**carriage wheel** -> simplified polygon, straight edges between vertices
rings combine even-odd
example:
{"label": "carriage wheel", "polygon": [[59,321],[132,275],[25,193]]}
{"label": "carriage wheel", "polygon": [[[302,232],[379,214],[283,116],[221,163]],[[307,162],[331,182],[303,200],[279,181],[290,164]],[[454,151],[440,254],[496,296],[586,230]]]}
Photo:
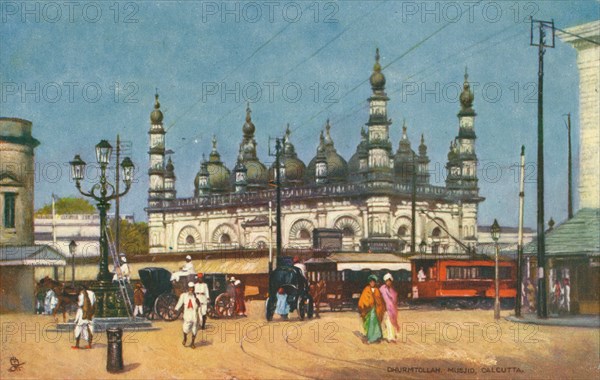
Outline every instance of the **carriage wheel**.
{"label": "carriage wheel", "polygon": [[231,297],[226,293],[222,293],[216,298],[214,308],[214,312],[216,316],[225,318],[229,318],[233,316],[234,310],[234,303]]}
{"label": "carriage wheel", "polygon": [[215,310],[213,306],[209,304],[208,306],[207,304],[207,315],[208,317],[213,319],[217,317]]}
{"label": "carriage wheel", "polygon": [[266,315],[267,322],[268,321],[272,321],[274,313],[275,308],[275,304],[274,303],[270,297],[268,297],[265,303]]}
{"label": "carriage wheel", "polygon": [[314,303],[313,299],[309,294],[307,297],[307,314],[308,318],[312,319],[314,314]]}
{"label": "carriage wheel", "polygon": [[301,296],[299,297],[298,298],[298,304],[297,308],[300,320],[304,320],[306,312],[307,307],[306,302],[306,297],[302,296]]}
{"label": "carriage wheel", "polygon": [[176,296],[171,293],[163,293],[157,297],[154,307],[154,312],[164,320],[169,321],[173,321],[177,319],[180,315],[180,311],[176,310],[175,307],[178,300]]}

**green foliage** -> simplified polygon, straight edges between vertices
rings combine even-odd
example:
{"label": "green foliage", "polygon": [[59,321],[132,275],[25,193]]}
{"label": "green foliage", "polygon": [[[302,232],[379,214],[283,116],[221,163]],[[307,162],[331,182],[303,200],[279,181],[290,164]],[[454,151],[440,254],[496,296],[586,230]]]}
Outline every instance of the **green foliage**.
{"label": "green foliage", "polygon": [[[130,223],[126,220],[120,220],[120,252],[124,252],[127,256],[134,255],[148,254],[149,250],[149,246],[148,227],[147,223],[143,222]],[[110,221],[110,228],[114,239],[116,239],[116,220],[112,219]]]}
{"label": "green foliage", "polygon": [[[67,197],[65,198],[60,198],[55,201],[55,211],[57,215],[66,214],[94,214],[98,211],[91,203],[86,200],[81,198],[71,197]],[[35,216],[52,215],[52,204],[51,202],[36,211]]]}

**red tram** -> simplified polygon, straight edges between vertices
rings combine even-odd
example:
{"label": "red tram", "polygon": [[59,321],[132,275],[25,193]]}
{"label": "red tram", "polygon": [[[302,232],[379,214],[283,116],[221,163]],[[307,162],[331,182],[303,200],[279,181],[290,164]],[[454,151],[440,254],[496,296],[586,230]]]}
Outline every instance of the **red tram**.
{"label": "red tram", "polygon": [[[493,307],[495,295],[495,261],[487,258],[449,257],[433,257],[429,258],[421,256],[411,259],[412,286],[412,302],[430,302],[439,307],[482,308],[489,308]],[[503,260],[499,264],[499,294],[502,307],[509,308],[514,306],[516,294],[516,262]]]}

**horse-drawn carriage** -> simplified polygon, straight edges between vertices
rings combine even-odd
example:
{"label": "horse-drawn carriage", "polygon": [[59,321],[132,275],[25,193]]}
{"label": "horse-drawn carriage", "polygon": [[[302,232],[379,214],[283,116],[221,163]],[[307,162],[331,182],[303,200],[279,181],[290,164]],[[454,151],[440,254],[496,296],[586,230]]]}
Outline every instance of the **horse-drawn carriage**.
{"label": "horse-drawn carriage", "polygon": [[[146,289],[144,300],[144,311],[146,316],[150,319],[160,318],[169,321],[173,321],[179,318],[182,310],[176,310],[175,307],[181,294],[187,291],[187,286],[188,282],[194,282],[196,278],[196,274],[191,274],[187,276],[181,276],[178,281],[170,282],[171,272],[163,268],[152,268],[144,268],[139,270],[139,276]],[[223,274],[204,274],[203,281],[208,285],[210,302],[208,306],[208,316],[213,318],[220,317],[227,317],[233,315],[235,305],[227,291],[226,276]]]}
{"label": "horse-drawn carriage", "polygon": [[313,318],[313,299],[309,292],[309,286],[307,281],[298,268],[291,266],[280,266],[271,272],[269,279],[269,295],[266,301],[266,317],[267,321],[271,321],[273,317],[277,303],[277,294],[279,289],[282,288],[287,296],[287,300],[289,307],[289,312],[298,311],[299,318],[302,320],[307,316]]}

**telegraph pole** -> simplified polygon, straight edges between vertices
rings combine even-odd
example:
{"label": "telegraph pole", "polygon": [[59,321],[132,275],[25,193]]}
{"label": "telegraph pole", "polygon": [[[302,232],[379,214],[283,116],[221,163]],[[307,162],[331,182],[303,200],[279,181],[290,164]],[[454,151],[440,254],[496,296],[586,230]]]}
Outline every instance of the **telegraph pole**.
{"label": "telegraph pole", "polygon": [[412,175],[411,198],[411,254],[416,254],[416,244],[416,177],[415,154],[413,151],[412,158]]}
{"label": "telegraph pole", "polygon": [[120,208],[119,185],[120,180],[119,169],[120,151],[121,147],[119,134],[117,134],[116,145],[116,152],[115,175],[115,185],[116,189],[115,208],[115,244],[117,255],[121,254],[120,253]]}
{"label": "telegraph pole", "polygon": [[518,229],[518,242],[517,265],[517,286],[515,310],[515,316],[521,318],[522,289],[523,273],[522,267],[523,265],[523,240],[524,196],[524,185],[525,163],[525,146],[523,145],[521,150],[520,165],[520,174],[519,197],[519,206]]}
{"label": "telegraph pole", "polygon": [[[543,96],[544,56],[546,47],[554,48],[555,33],[553,20],[549,22],[547,21],[535,20],[531,18],[530,41],[530,46],[538,46],[538,124],[538,152],[537,156],[538,164],[537,187],[537,250],[538,272],[538,283],[537,314],[538,318],[547,318],[547,307],[546,270],[544,223],[544,161],[543,138]],[[550,28],[552,35],[552,41],[551,45],[546,44],[546,36],[545,28]],[[534,40],[534,23],[538,24],[539,41],[535,44]]]}
{"label": "telegraph pole", "polygon": [[281,143],[281,139],[276,138],[276,156],[275,165],[276,187],[276,223],[277,227],[276,244],[276,261],[281,256],[282,244],[281,217],[281,178],[280,163]]}
{"label": "telegraph pole", "polygon": [[572,156],[571,133],[571,113],[567,113],[567,118],[568,143],[568,219],[571,219],[573,216],[573,204],[572,181]]}

